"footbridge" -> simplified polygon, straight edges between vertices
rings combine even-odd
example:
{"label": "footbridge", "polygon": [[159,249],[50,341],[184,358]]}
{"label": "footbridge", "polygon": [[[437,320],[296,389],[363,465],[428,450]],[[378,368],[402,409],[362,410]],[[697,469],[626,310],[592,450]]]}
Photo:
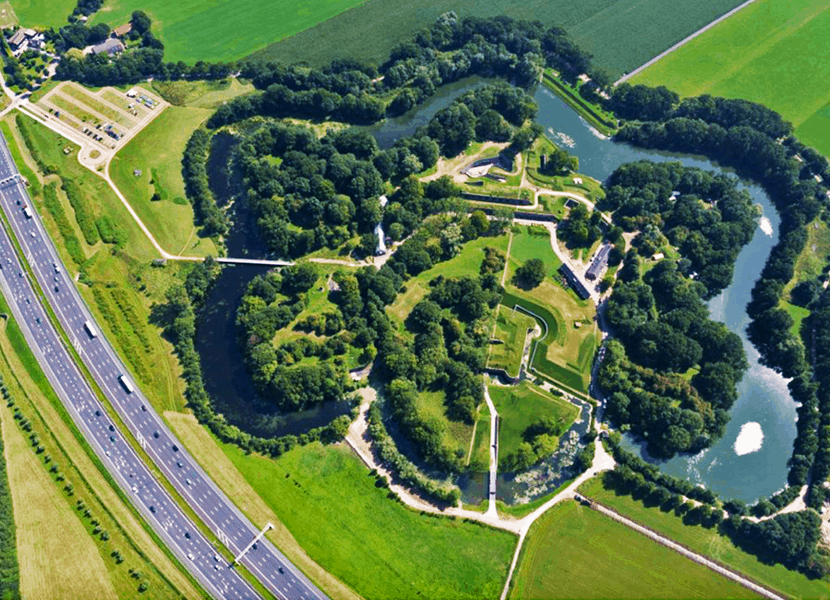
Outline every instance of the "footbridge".
{"label": "footbridge", "polygon": [[238,258],[228,257],[219,257],[215,259],[218,263],[235,264],[240,264],[265,266],[284,267],[296,264],[292,261],[261,259]]}

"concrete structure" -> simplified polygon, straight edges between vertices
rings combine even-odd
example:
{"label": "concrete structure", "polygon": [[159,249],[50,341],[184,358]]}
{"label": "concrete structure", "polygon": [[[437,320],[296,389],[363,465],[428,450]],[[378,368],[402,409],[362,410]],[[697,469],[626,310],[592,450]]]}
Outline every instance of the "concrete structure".
{"label": "concrete structure", "polygon": [[610,253],[612,247],[611,244],[605,244],[599,249],[587,271],[585,277],[588,281],[593,281],[598,279],[607,266]]}
{"label": "concrete structure", "polygon": [[387,247],[385,241],[385,235],[381,223],[379,223],[374,230],[374,234],[378,237],[378,244],[375,251],[375,256],[384,256],[387,252]]}
{"label": "concrete structure", "polygon": [[91,50],[91,54],[101,54],[105,53],[111,56],[121,52],[125,49],[123,43],[117,39],[111,38],[100,44],[93,46]]}
{"label": "concrete structure", "polygon": [[586,286],[583,283],[570,268],[569,266],[563,263],[559,269],[560,274],[564,277],[570,286],[582,300],[586,300],[590,298],[590,293]]}

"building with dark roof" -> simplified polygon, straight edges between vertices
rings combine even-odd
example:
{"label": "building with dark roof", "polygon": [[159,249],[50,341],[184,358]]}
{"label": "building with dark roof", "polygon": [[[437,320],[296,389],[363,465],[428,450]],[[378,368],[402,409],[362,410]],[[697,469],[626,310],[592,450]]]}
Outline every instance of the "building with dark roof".
{"label": "building with dark roof", "polygon": [[586,287],[567,265],[563,263],[559,269],[560,274],[565,278],[569,285],[576,293],[581,300],[586,300],[590,297],[590,293]]}
{"label": "building with dark roof", "polygon": [[105,53],[111,55],[122,52],[124,50],[124,46],[120,40],[114,38],[110,38],[102,43],[92,47],[91,52],[93,54],[100,54]]}
{"label": "building with dark roof", "polygon": [[609,244],[605,244],[599,249],[587,271],[585,276],[588,281],[593,281],[598,279],[607,266],[610,253],[612,246]]}

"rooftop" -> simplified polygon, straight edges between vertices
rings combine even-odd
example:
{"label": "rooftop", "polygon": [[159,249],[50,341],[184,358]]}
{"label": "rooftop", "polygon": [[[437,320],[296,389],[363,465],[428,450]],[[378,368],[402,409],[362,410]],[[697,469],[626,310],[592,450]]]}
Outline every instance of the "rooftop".
{"label": "rooftop", "polygon": [[91,52],[94,54],[106,53],[111,55],[123,51],[124,47],[120,41],[114,38],[111,38],[102,43],[92,47]]}

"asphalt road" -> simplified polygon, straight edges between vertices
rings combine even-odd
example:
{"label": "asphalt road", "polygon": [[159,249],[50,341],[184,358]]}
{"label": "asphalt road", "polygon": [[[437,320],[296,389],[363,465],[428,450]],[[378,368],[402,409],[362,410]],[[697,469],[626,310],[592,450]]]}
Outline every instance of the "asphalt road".
{"label": "asphalt road", "polygon": [[[23,209],[32,206],[6,143],[0,134],[0,202],[24,254],[61,325],[104,394],[148,456],[209,529],[236,556],[253,540],[258,530],[215,485],[162,421],[134,382],[101,331],[69,277],[34,209],[28,218]],[[135,506],[142,512],[164,541],[213,596],[225,598],[255,598],[260,596],[215,550],[163,488],[121,434],[99,402],[50,323],[20,263],[4,226],[0,238],[0,284],[33,350],[78,426]],[[261,539],[240,561],[275,596],[289,600],[322,600],[326,597],[267,540]],[[124,374],[134,391],[128,392],[119,378]],[[84,323],[92,322],[95,336],[86,329]]]}

